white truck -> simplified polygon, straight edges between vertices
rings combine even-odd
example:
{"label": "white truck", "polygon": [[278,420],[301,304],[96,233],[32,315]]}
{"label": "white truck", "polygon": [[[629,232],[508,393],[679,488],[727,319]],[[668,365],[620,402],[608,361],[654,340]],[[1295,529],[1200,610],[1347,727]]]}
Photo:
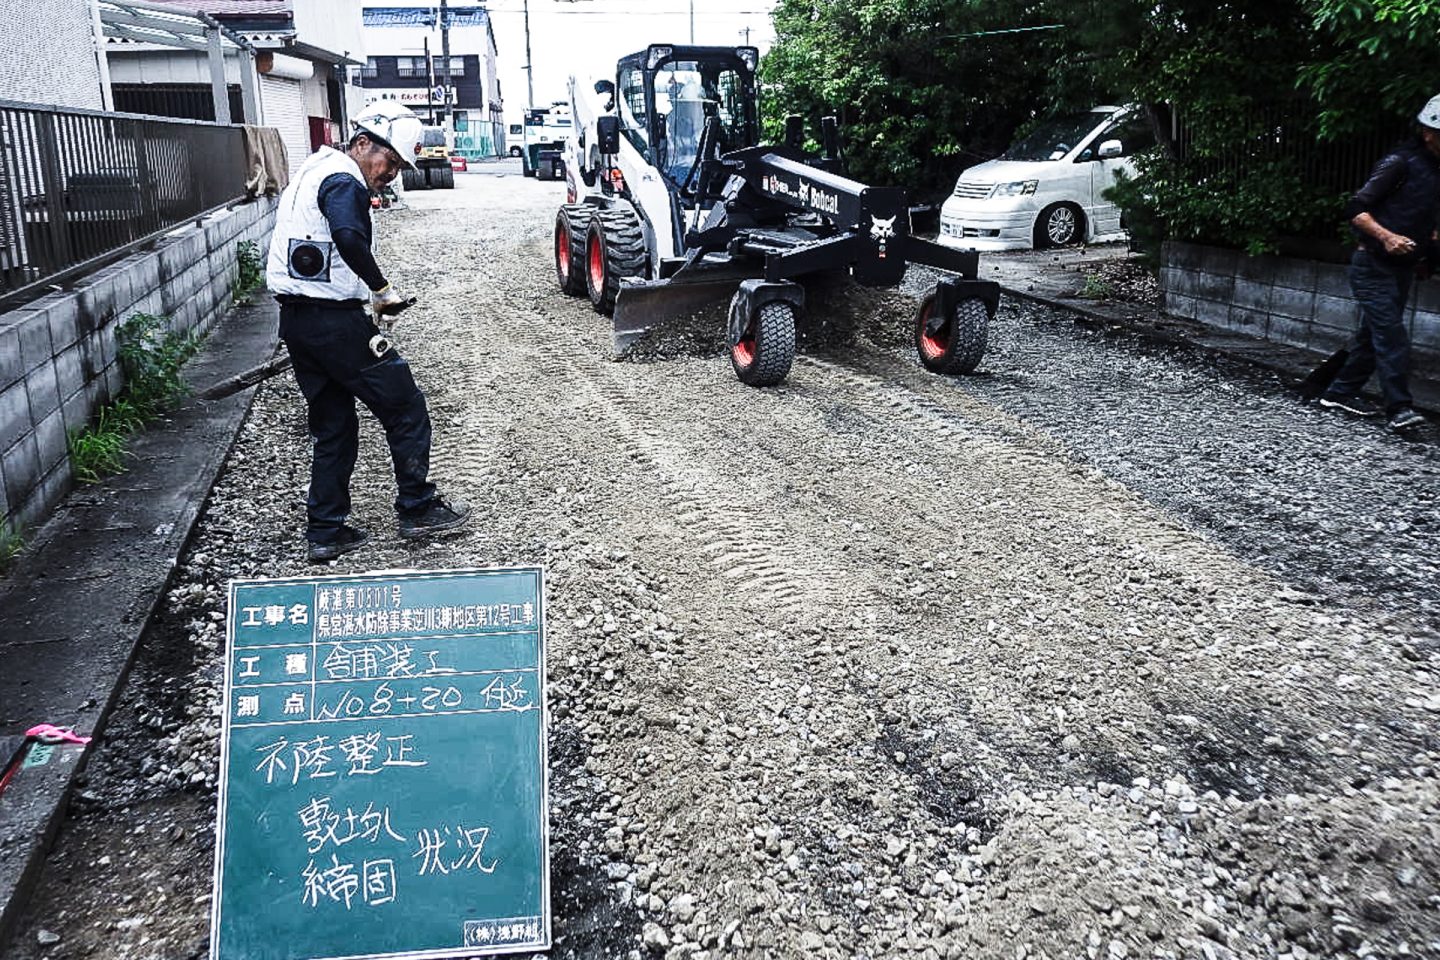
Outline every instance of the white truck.
{"label": "white truck", "polygon": [[573,137],[571,106],[565,102],[555,102],[549,107],[529,109],[524,116],[524,146],[522,157],[524,175],[542,180],[559,180],[565,168],[564,154]]}

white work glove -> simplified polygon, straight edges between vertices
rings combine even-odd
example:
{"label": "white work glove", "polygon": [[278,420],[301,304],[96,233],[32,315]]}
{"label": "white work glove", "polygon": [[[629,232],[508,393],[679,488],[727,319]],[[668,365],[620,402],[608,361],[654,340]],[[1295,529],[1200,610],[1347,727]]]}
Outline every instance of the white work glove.
{"label": "white work glove", "polygon": [[389,325],[394,323],[396,314],[405,308],[406,302],[395,290],[392,284],[388,284],[380,290],[372,292],[371,299],[372,311],[377,324]]}

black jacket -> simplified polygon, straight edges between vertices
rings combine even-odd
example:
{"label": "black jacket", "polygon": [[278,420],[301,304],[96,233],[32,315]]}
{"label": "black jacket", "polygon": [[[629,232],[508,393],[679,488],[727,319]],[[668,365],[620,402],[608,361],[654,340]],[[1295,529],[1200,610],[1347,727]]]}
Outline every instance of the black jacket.
{"label": "black jacket", "polygon": [[1414,264],[1432,249],[1432,237],[1440,220],[1440,160],[1418,137],[1389,153],[1376,164],[1368,180],[1354,196],[1346,208],[1347,220],[1367,212],[1386,229],[1410,238],[1416,242],[1416,253],[1402,256],[1388,256],[1381,242],[1360,231],[1355,231],[1362,245],[1373,254],[1393,264]]}

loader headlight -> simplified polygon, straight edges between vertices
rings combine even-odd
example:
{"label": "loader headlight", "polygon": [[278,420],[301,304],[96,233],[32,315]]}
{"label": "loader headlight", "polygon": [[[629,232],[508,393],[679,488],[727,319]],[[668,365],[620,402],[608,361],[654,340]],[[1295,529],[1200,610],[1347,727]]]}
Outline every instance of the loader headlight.
{"label": "loader headlight", "polygon": [[1018,181],[997,185],[992,197],[1007,197],[1029,195],[1034,194],[1038,187],[1038,180],[1033,180]]}
{"label": "loader headlight", "polygon": [[670,58],[673,53],[673,47],[667,46],[653,46],[649,48],[647,62],[647,69],[654,70],[662,63]]}
{"label": "loader headlight", "polygon": [[736,52],[738,56],[746,66],[747,70],[753,74],[758,68],[759,54],[758,48],[753,47],[739,47]]}

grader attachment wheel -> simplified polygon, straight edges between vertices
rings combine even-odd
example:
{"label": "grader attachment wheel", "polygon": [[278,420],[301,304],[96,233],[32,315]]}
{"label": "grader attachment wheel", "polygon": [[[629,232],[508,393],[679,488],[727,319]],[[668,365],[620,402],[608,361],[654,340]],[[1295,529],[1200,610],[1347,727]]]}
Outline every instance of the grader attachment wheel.
{"label": "grader attachment wheel", "polygon": [[730,350],[732,365],[738,378],[747,385],[761,387],[777,385],[786,379],[793,363],[796,346],[796,310],[791,303],[783,301],[770,301],[762,304],[750,314],[749,321]]}
{"label": "grader attachment wheel", "polygon": [[622,278],[641,278],[645,276],[648,259],[645,240],[639,219],[633,211],[624,207],[596,211],[591,219],[586,232],[585,276],[587,292],[596,311],[608,315],[613,313]]}
{"label": "grader attachment wheel", "polygon": [[556,271],[561,291],[570,296],[583,296],[587,294],[586,271],[586,241],[587,231],[595,208],[582,204],[568,204],[562,207],[557,215],[553,239]]}
{"label": "grader attachment wheel", "polygon": [[937,297],[933,290],[921,303],[915,322],[916,347],[922,364],[930,371],[948,375],[973,373],[983,357],[987,346],[989,313],[983,300],[972,297],[959,300],[947,316],[937,316]]}

